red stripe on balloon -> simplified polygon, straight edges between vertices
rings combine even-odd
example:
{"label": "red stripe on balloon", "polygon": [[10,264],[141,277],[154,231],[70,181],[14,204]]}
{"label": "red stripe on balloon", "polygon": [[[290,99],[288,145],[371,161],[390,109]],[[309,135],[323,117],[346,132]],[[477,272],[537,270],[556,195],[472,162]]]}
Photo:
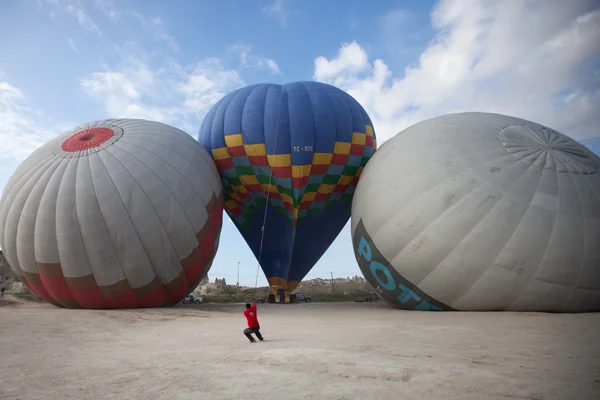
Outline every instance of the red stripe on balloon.
{"label": "red stripe on balloon", "polygon": [[138,298],[138,307],[149,307],[147,308],[157,307],[167,304],[167,297],[163,285],[159,285],[153,292],[146,296]]}
{"label": "red stripe on balloon", "polygon": [[56,277],[52,277],[40,276],[43,285],[47,291],[50,296],[57,302],[62,305],[66,307],[71,307],[76,301],[67,285],[64,276]]}
{"label": "red stripe on balloon", "polygon": [[70,289],[75,299],[80,306],[87,309],[96,309],[105,308],[105,302],[103,298],[99,288],[97,286],[91,288],[78,290],[76,289]]}
{"label": "red stripe on balloon", "polygon": [[248,156],[249,162],[250,160],[251,165],[257,166],[261,166],[265,167],[269,166],[268,159],[266,156]]}
{"label": "red stripe on balloon", "polygon": [[194,287],[202,277],[204,273],[204,261],[203,257],[198,257],[189,268],[185,270],[185,274],[188,282],[189,289],[191,290],[193,285]]}
{"label": "red stripe on balloon", "polygon": [[249,192],[258,193],[264,192],[263,191],[263,189],[261,185],[259,184],[249,184],[245,185],[245,187]]}
{"label": "red stripe on balloon", "polygon": [[317,192],[314,197],[313,202],[318,202],[325,201],[329,198],[329,194],[317,193],[319,192]]}
{"label": "red stripe on balloon", "polygon": [[179,278],[169,284],[168,289],[166,286],[165,289],[166,295],[168,299],[172,304],[180,300],[189,293],[189,288],[188,281],[186,273],[182,273]]}
{"label": "red stripe on balloon", "polygon": [[232,157],[246,157],[246,152],[244,146],[235,146],[233,147],[228,147],[229,152]]}
{"label": "red stripe on balloon", "polygon": [[312,165],[311,168],[310,175],[320,175],[327,174],[327,173],[329,166],[330,165]]}
{"label": "red stripe on balloon", "polygon": [[294,178],[292,178],[292,184],[293,188],[298,189],[308,184],[309,177],[307,175],[306,177]]}
{"label": "red stripe on balloon", "polygon": [[357,144],[353,144],[351,145],[350,154],[353,155],[358,156],[362,156],[364,152],[364,145]]}
{"label": "red stripe on balloon", "polygon": [[291,178],[291,167],[271,167],[272,173],[273,176],[279,178]]}
{"label": "red stripe on balloon", "polygon": [[37,295],[47,302],[60,307],[60,304],[55,301],[48,293],[44,287],[38,274],[25,273],[24,279],[25,283],[29,290]]}
{"label": "red stripe on balloon", "polygon": [[[204,274],[205,266],[209,264],[214,257],[215,253],[216,238],[219,233],[219,229],[222,222],[222,214],[223,208],[222,201],[217,200],[215,205],[209,213],[209,219],[207,222],[208,228],[206,232],[202,237],[199,247],[200,248],[198,252],[194,252],[195,258],[189,261],[193,264],[184,270],[189,284],[189,289],[197,285],[197,284]],[[200,234],[196,236],[201,236]]]}
{"label": "red stripe on balloon", "polygon": [[348,155],[334,153],[332,157],[331,164],[337,165],[341,165],[345,166],[347,162],[348,158]]}
{"label": "red stripe on balloon", "polygon": [[209,213],[209,218],[211,229],[213,233],[217,231],[222,223],[223,213],[223,199],[218,199],[213,209]]}
{"label": "red stripe on balloon", "polygon": [[59,263],[48,263],[36,262],[36,266],[39,274],[40,280],[47,292],[56,302],[65,307],[72,307],[76,308],[79,307],[70,290],[63,274],[62,267]]}
{"label": "red stripe on balloon", "polygon": [[227,159],[215,160],[215,162],[216,164],[219,169],[227,169],[234,168],[234,166],[233,162],[231,158],[225,158]]}
{"label": "red stripe on balloon", "polygon": [[129,308],[134,308],[138,307],[138,301],[132,289],[122,294],[117,296],[111,297],[105,297],[104,302],[105,308],[114,308],[118,309]]}

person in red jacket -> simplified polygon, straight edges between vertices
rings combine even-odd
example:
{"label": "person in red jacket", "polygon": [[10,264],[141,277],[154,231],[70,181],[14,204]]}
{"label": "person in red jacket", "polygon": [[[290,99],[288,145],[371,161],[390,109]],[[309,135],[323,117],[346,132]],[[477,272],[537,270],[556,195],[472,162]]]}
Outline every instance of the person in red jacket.
{"label": "person in red jacket", "polygon": [[243,332],[248,339],[249,339],[251,343],[255,343],[256,341],[252,336],[253,332],[257,337],[261,341],[265,340],[264,339],[260,332],[260,326],[257,317],[257,309],[256,302],[254,299],[251,306],[248,302],[246,305],[246,309],[244,312],[244,316],[246,317],[248,326]]}

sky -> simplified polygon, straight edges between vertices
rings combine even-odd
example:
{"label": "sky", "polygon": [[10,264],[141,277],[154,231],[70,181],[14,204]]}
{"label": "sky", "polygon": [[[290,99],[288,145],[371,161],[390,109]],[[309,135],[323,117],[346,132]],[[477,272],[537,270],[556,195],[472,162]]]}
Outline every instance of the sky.
{"label": "sky", "polygon": [[[181,129],[196,138],[204,115],[214,103],[231,91],[247,85],[264,82],[282,83],[308,79],[329,83],[347,91],[361,103],[373,121],[379,145],[402,130],[425,119],[452,112],[471,111],[494,112],[532,120],[562,132],[600,154],[600,3],[596,0],[486,1],[473,0],[421,1],[295,0],[217,1],[179,0],[175,2],[138,0],[2,0],[0,8],[0,192],[18,165],[36,148],[59,133],[90,121],[118,117],[143,118],[163,122]],[[219,249],[209,276],[226,278],[228,283],[236,282],[239,261],[241,284],[255,286],[258,263],[234,225],[225,216]],[[348,224],[305,279],[362,275],[355,261]],[[261,270],[258,275],[258,285],[267,284]]]}

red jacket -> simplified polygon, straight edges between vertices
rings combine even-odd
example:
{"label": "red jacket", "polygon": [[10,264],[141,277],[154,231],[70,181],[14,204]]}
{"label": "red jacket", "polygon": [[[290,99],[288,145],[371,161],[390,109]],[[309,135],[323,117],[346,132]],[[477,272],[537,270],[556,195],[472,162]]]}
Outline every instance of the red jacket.
{"label": "red jacket", "polygon": [[251,308],[247,308],[244,312],[244,316],[246,317],[248,325],[249,328],[253,328],[259,325],[259,323],[257,317],[257,311],[256,302],[252,302]]}

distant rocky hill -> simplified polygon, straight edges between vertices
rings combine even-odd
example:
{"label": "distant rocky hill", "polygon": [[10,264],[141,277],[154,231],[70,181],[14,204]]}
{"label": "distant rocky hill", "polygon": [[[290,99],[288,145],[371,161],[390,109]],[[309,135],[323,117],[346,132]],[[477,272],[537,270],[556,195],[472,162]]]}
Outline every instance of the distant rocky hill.
{"label": "distant rocky hill", "polygon": [[327,279],[317,278],[301,282],[295,292],[305,292],[310,294],[315,293],[332,293],[330,292],[341,293],[368,292],[373,291],[369,283],[363,278],[363,277],[355,276],[354,277]]}
{"label": "distant rocky hill", "polygon": [[[362,277],[354,276],[354,277],[327,279],[317,278],[304,281],[299,284],[295,292],[305,293],[310,295],[322,293],[347,293],[345,294],[364,292],[375,293],[370,284]],[[246,291],[255,289],[253,287],[232,285],[227,285],[225,278],[216,278],[214,282],[210,282],[209,278],[205,277],[194,292],[198,295],[219,295],[232,293],[238,290]],[[270,292],[269,288],[265,286],[256,289],[257,292],[266,294]]]}

